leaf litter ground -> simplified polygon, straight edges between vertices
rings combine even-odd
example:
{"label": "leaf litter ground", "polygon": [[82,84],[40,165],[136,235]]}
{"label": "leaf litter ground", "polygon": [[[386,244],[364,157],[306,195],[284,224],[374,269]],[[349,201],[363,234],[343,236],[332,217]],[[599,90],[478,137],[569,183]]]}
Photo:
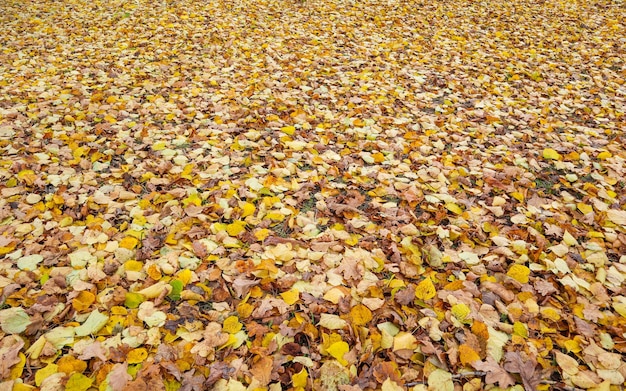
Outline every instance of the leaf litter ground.
{"label": "leaf litter ground", "polygon": [[563,1],[281,1],[277,0],[195,1],[7,1],[0,3],[0,322],[1,390],[282,390],[383,390],[576,389],[619,390],[626,376],[626,259],[625,44],[626,14],[622,0]]}

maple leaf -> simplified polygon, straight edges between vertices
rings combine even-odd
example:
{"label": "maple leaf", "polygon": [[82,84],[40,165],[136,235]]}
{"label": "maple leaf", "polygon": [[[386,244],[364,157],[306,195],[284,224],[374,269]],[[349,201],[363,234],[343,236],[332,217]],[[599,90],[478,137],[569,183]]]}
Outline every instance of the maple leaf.
{"label": "maple leaf", "polygon": [[24,341],[17,337],[13,336],[5,336],[0,342],[0,378],[4,379],[8,378],[10,374],[10,370],[12,366],[20,362],[19,353],[24,345]]}
{"label": "maple leaf", "polygon": [[488,356],[485,361],[475,361],[470,364],[477,370],[486,372],[485,379],[486,384],[499,384],[500,387],[505,388],[516,384],[515,379],[490,356]]}
{"label": "maple leaf", "polygon": [[132,381],[132,377],[127,373],[128,363],[124,363],[122,364],[115,364],[115,365],[107,377],[109,385],[113,391],[123,391],[126,386],[127,386],[128,382]]}
{"label": "maple leaf", "polygon": [[503,366],[505,370],[514,373],[518,373],[521,377],[526,391],[535,391],[541,380],[541,372],[536,371],[537,361],[529,357],[524,358],[520,352],[507,352],[505,355],[505,362]]}

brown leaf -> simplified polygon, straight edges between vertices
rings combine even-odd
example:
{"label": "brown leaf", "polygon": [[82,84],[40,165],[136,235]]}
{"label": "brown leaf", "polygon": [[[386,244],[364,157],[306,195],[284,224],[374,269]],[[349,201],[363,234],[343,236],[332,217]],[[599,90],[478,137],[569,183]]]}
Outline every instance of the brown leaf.
{"label": "brown leaf", "polygon": [[397,292],[396,293],[394,297],[395,301],[402,305],[408,305],[414,301],[416,297],[415,294],[416,290],[414,284],[410,284],[404,289],[402,289]]}
{"label": "brown leaf", "polygon": [[10,375],[12,366],[20,362],[19,353],[24,345],[24,341],[20,338],[16,336],[10,335],[2,339],[0,343],[0,379],[6,379]]}
{"label": "brown leaf", "polygon": [[390,379],[400,385],[404,383],[401,378],[401,374],[396,363],[388,361],[384,361],[375,365],[373,368],[373,375],[381,385],[386,379]]}
{"label": "brown leaf", "polygon": [[126,363],[116,364],[111,371],[108,376],[108,384],[113,391],[123,391],[126,386],[128,382],[132,381],[132,376],[127,373],[128,363],[124,362]]}
{"label": "brown leaf", "polygon": [[255,379],[259,381],[260,385],[264,386],[268,384],[272,380],[272,376],[273,364],[274,360],[273,357],[265,356],[262,357],[251,366],[250,372]]}
{"label": "brown leaf", "polygon": [[471,363],[471,366],[478,370],[482,371],[486,373],[485,381],[487,385],[493,385],[497,383],[502,388],[506,388],[517,383],[514,378],[495,361],[492,357],[488,356],[486,360],[482,362],[478,361]]}
{"label": "brown leaf", "polygon": [[519,373],[522,379],[526,391],[535,391],[541,380],[541,373],[536,370],[537,363],[536,359],[528,357],[523,358],[521,352],[507,352],[505,355],[504,369],[510,372]]}
{"label": "brown leaf", "polygon": [[205,245],[201,242],[195,239],[192,243],[192,248],[195,255],[201,258],[203,258],[209,255],[208,251]]}

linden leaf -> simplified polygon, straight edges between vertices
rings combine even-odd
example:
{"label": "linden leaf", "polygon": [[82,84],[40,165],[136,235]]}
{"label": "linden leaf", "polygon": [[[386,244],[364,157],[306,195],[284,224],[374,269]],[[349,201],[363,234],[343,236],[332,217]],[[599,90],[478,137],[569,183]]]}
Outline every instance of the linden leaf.
{"label": "linden leaf", "polygon": [[94,380],[80,373],[73,373],[68,380],[65,386],[65,391],[84,391],[88,390],[91,386],[93,384]]}
{"label": "linden leaf", "polygon": [[148,356],[148,351],[144,348],[136,348],[138,349],[134,349],[129,352],[126,358],[126,362],[130,364],[136,364],[144,362]]}
{"label": "linden leaf", "polygon": [[85,336],[97,333],[101,328],[105,326],[109,319],[109,316],[101,313],[97,310],[93,310],[90,314],[86,321],[82,325],[75,328],[74,331],[77,336]]}
{"label": "linden leaf", "polygon": [[38,387],[42,384],[44,380],[54,374],[58,373],[58,366],[55,364],[51,363],[46,366],[38,370],[35,374],[35,383]]}
{"label": "linden leaf", "polygon": [[291,378],[292,380],[292,386],[295,388],[303,388],[303,389],[307,386],[308,374],[307,370],[304,367],[300,372],[296,373],[293,374]]}
{"label": "linden leaf", "polygon": [[334,343],[329,346],[326,350],[330,355],[339,361],[342,365],[347,366],[349,362],[344,359],[344,355],[350,351],[349,344],[344,341],[340,341]]}
{"label": "linden leaf", "polygon": [[424,300],[428,300],[434,298],[436,294],[436,289],[431,279],[428,277],[420,282],[415,289],[415,295],[417,299]]}
{"label": "linden leaf", "polygon": [[285,126],[280,129],[281,131],[282,132],[288,135],[292,135],[294,134],[296,129],[295,128],[294,126]]}
{"label": "linden leaf", "polygon": [[451,373],[441,369],[436,369],[430,373],[428,377],[428,391],[454,391],[454,385]]}
{"label": "linden leaf", "polygon": [[514,264],[509,269],[507,273],[508,276],[523,284],[525,284],[529,282],[530,269],[524,265]]}
{"label": "linden leaf", "polygon": [[543,151],[542,155],[544,159],[549,160],[559,160],[561,159],[561,155],[555,150],[551,148],[545,148]]}
{"label": "linden leaf", "polygon": [[223,323],[223,331],[232,334],[234,334],[240,331],[243,327],[243,325],[239,320],[237,316],[231,316],[227,318],[226,318]]}
{"label": "linden leaf", "polygon": [[350,318],[352,322],[355,326],[361,326],[365,325],[372,320],[372,313],[370,309],[365,306],[361,304],[354,306],[350,311]]}
{"label": "linden leaf", "polygon": [[292,305],[296,303],[300,298],[300,293],[299,291],[295,289],[291,289],[291,290],[284,292],[280,293],[280,295],[283,299],[288,305]]}
{"label": "linden leaf", "polygon": [[171,292],[167,295],[170,299],[175,301],[180,300],[181,296],[181,292],[182,292],[184,287],[183,282],[177,279],[174,279],[169,283],[172,288]]}
{"label": "linden leaf", "polygon": [[81,291],[72,301],[72,305],[76,311],[81,312],[86,310],[95,302],[96,296],[92,293],[88,291]]}
{"label": "linden leaf", "polygon": [[0,310],[0,327],[5,333],[10,334],[19,334],[25,331],[28,326],[31,322],[31,320],[29,316],[23,308],[19,307],[12,307],[4,310]]}
{"label": "linden leaf", "polygon": [[564,372],[570,375],[576,375],[579,371],[579,364],[577,360],[565,354],[564,354],[557,350],[554,351],[556,362],[561,368]]}
{"label": "linden leaf", "polygon": [[256,210],[256,208],[254,204],[248,202],[244,202],[241,206],[242,212],[241,217],[243,218],[253,215]]}
{"label": "linden leaf", "polygon": [[472,321],[467,317],[470,315],[471,311],[469,307],[465,304],[461,303],[460,304],[456,304],[452,306],[451,311],[452,313],[456,318],[458,320],[462,323],[469,323]]}
{"label": "linden leaf", "polygon": [[394,336],[393,341],[393,351],[402,350],[408,349],[412,351],[418,348],[418,342],[416,337],[410,333],[402,331]]}
{"label": "linden leaf", "polygon": [[348,325],[347,321],[334,314],[329,314],[323,313],[320,315],[320,319],[318,323],[319,326],[324,327],[330,330],[335,330],[342,329]]}
{"label": "linden leaf", "polygon": [[124,305],[127,307],[132,309],[140,307],[138,306],[145,301],[145,297],[142,294],[130,292],[125,293],[125,298]]}
{"label": "linden leaf", "polygon": [[80,373],[84,372],[87,367],[87,363],[81,360],[76,359],[72,356],[62,356],[57,362],[59,372],[63,372],[69,375],[75,372],[79,372]]}
{"label": "linden leaf", "polygon": [[461,344],[459,347],[459,358],[462,365],[467,365],[472,363],[476,361],[480,361],[480,357],[478,353],[473,348],[466,344]]}
{"label": "linden leaf", "polygon": [[399,385],[394,381],[390,378],[386,378],[381,387],[381,391],[403,391],[406,389],[405,388]]}
{"label": "linden leaf", "polygon": [[226,226],[226,231],[230,236],[235,237],[246,230],[246,223],[243,221],[236,221]]}

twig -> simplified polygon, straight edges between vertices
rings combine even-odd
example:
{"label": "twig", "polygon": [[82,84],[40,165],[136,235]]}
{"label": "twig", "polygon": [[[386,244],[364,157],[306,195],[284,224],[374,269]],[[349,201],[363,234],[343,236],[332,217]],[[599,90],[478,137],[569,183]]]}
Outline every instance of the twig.
{"label": "twig", "polygon": [[[540,383],[554,386],[558,386],[562,391],[583,391],[585,390],[575,387],[566,385],[561,382],[550,380],[541,380]],[[455,380],[468,377],[481,377],[486,375],[488,373],[481,371],[473,371],[469,372],[464,372],[452,375],[451,378]],[[427,381],[415,381],[413,382],[404,383],[406,387],[410,387],[423,384],[427,384]]]}
{"label": "twig", "polygon": [[[486,375],[488,373],[481,371],[472,371],[470,372],[463,372],[455,374],[452,374],[451,379],[455,380],[468,377],[481,377]],[[405,383],[405,386],[409,387],[422,384],[426,384],[426,381],[417,381],[413,382]]]}

